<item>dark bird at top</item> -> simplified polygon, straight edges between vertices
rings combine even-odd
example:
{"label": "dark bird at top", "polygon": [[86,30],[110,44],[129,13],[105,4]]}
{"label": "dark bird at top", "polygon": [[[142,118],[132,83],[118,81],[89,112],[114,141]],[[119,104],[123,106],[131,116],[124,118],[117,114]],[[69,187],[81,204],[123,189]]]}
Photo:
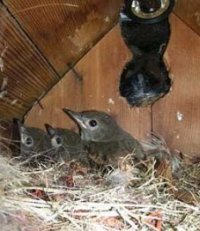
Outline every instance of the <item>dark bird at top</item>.
{"label": "dark bird at top", "polygon": [[65,161],[78,160],[82,161],[87,158],[85,152],[80,135],[68,129],[60,128],[56,128],[48,124],[45,124],[46,131],[49,136],[51,140],[51,145],[55,152],[55,160],[59,161]]}
{"label": "dark bird at top", "polygon": [[168,72],[163,60],[163,56],[168,44],[170,37],[170,25],[168,19],[168,17],[174,6],[174,0],[124,0],[124,5],[121,10],[120,15],[120,24],[122,36],[127,46],[133,54],[132,60],[127,64],[122,72],[119,89],[121,96],[125,97],[131,106],[145,106],[153,103],[168,92],[171,85],[171,81],[168,75]]}
{"label": "dark bird at top", "polygon": [[133,153],[135,159],[140,160],[145,159],[145,154],[139,142],[128,133],[120,127],[117,123],[111,116],[104,112],[98,111],[89,111],[75,112],[64,107],[63,111],[71,118],[76,122],[80,129],[80,133],[82,141],[83,141],[88,152],[88,157],[98,165],[117,165],[119,157],[123,157],[129,154]]}

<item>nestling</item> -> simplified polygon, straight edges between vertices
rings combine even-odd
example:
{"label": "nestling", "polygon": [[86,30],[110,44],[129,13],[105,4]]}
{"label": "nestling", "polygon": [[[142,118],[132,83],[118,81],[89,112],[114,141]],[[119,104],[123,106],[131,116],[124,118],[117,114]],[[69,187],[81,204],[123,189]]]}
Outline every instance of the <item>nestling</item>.
{"label": "nestling", "polygon": [[135,139],[128,133],[120,127],[117,123],[111,116],[104,112],[98,111],[89,111],[75,112],[64,107],[63,111],[76,122],[80,129],[81,138],[85,145],[88,152],[89,158],[99,165],[117,165],[119,157],[123,157],[129,154],[133,153],[135,159],[140,160],[145,159],[145,154],[139,142]]}
{"label": "nestling", "polygon": [[36,167],[41,164],[48,164],[53,162],[52,153],[52,149],[50,140],[46,133],[41,129],[40,128],[30,127],[26,126],[19,121],[17,121],[19,127],[20,137],[19,143],[20,145],[20,149],[19,160],[25,164],[23,165],[28,165],[34,167]]}
{"label": "nestling", "polygon": [[84,149],[80,136],[76,133],[68,129],[60,128],[55,128],[48,124],[45,124],[45,127],[49,136],[51,140],[51,144],[54,149],[55,153],[56,151],[55,158],[58,161],[62,161],[81,160],[86,159],[86,155]]}

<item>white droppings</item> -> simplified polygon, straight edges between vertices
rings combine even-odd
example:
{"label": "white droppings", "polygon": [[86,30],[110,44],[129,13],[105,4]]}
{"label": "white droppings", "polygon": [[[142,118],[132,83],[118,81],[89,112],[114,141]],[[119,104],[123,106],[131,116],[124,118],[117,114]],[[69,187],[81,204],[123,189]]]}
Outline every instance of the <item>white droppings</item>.
{"label": "white droppings", "polygon": [[199,13],[198,11],[194,13],[194,17],[195,15],[197,25],[200,26],[200,11]]}
{"label": "white droppings", "polygon": [[182,121],[184,117],[184,115],[180,112],[178,110],[177,115],[177,119],[178,121]]}
{"label": "white droppings", "polygon": [[42,114],[43,110],[41,108],[38,113],[40,117]]}
{"label": "white droppings", "polygon": [[0,71],[3,72],[5,68],[4,63],[4,59],[3,59],[5,55],[8,48],[9,47],[5,45],[2,51],[1,50],[0,59]]}
{"label": "white droppings", "polygon": [[176,139],[180,139],[180,135],[178,133],[176,136]]}
{"label": "white droppings", "polygon": [[108,103],[114,105],[115,103],[115,101],[111,98],[109,98],[108,101]]}
{"label": "white droppings", "polygon": [[0,90],[2,91],[6,89],[8,84],[8,77],[4,77],[1,85]]}
{"label": "white droppings", "polygon": [[106,23],[110,22],[110,17],[108,15],[106,18],[105,16],[105,20],[104,18],[105,22],[108,22]]}
{"label": "white droppings", "polygon": [[8,78],[6,77],[4,77],[0,87],[0,97],[1,99],[5,97],[6,96],[8,92],[7,92]]}
{"label": "white droppings", "polygon": [[0,71],[3,72],[4,70],[4,62],[3,58],[0,57]]}
{"label": "white droppings", "polygon": [[0,99],[2,99],[7,95],[7,91],[5,90],[1,91],[0,92]]}
{"label": "white droppings", "polygon": [[13,99],[15,100],[12,100],[10,104],[13,105],[15,105],[18,101],[18,99]]}

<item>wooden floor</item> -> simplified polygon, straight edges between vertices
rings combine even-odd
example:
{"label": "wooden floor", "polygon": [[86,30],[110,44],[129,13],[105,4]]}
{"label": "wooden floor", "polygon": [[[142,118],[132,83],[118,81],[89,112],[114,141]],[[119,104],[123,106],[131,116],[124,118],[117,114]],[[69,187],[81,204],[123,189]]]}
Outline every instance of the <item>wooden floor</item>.
{"label": "wooden floor", "polygon": [[141,139],[145,137],[147,133],[153,130],[163,135],[170,147],[177,149],[189,155],[200,155],[200,81],[199,77],[200,73],[200,65],[199,61],[200,53],[200,37],[174,15],[171,19],[172,27],[172,34],[169,46],[165,56],[168,67],[169,66],[174,83],[170,94],[158,102],[153,107],[143,108],[129,108],[128,104],[119,95],[118,89],[120,74],[124,65],[129,60],[130,55],[121,38],[118,25],[114,28],[94,47],[90,51],[76,66],[75,69],[82,77],[82,81],[71,72],[67,73],[63,79],[45,96],[41,102],[44,110],[39,105],[35,105],[25,118],[28,125],[44,128],[43,123],[49,123],[55,126],[75,128],[75,126],[64,114],[61,109],[67,107],[77,110],[85,110],[94,109],[106,111],[115,117],[121,126],[123,127],[137,138]]}

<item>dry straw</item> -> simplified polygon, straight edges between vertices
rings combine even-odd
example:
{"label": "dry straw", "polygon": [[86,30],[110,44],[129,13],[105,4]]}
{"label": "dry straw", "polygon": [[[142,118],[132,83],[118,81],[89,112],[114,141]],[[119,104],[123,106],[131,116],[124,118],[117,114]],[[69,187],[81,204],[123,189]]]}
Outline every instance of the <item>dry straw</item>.
{"label": "dry straw", "polygon": [[[48,231],[65,230],[134,230],[170,230],[200,230],[200,210],[199,205],[185,203],[175,199],[173,194],[170,194],[170,189],[176,190],[176,187],[162,177],[155,177],[155,172],[154,168],[155,162],[151,160],[146,164],[147,168],[146,172],[135,171],[137,167],[133,165],[123,169],[116,169],[104,176],[100,175],[98,172],[94,173],[85,170],[74,173],[71,177],[72,183],[72,187],[68,187],[68,181],[59,181],[64,175],[68,179],[67,165],[63,163],[46,169],[42,168],[37,170],[26,169],[20,170],[18,166],[10,164],[7,158],[0,157],[0,217],[3,229],[1,230],[44,230]],[[123,180],[118,182],[112,180],[113,176]],[[184,187],[186,188],[188,184],[185,183],[186,179],[184,179]],[[124,180],[127,176],[126,182]]]}

